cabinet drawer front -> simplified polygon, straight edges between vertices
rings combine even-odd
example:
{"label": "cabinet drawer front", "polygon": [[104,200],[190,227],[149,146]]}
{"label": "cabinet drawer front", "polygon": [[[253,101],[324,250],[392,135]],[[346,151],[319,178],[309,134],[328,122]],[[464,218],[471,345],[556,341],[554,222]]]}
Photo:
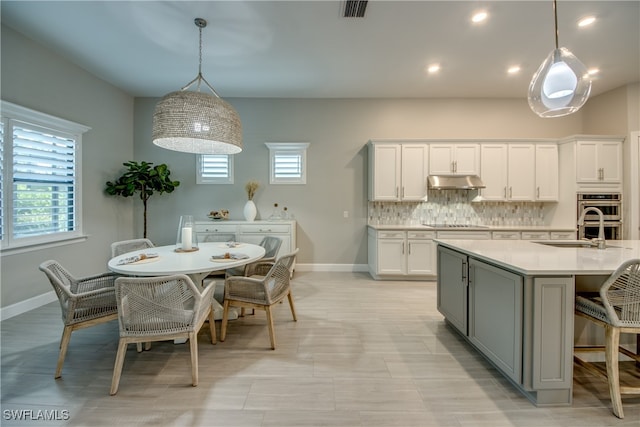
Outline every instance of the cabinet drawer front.
{"label": "cabinet drawer front", "polygon": [[549,233],[547,232],[522,232],[522,239],[525,240],[548,240],[549,238]]}
{"label": "cabinet drawer front", "polygon": [[492,232],[492,238],[496,240],[519,240],[521,237],[519,232]]}
{"label": "cabinet drawer front", "polygon": [[408,231],[406,236],[410,239],[434,239],[435,237],[435,232],[414,231]]}
{"label": "cabinet drawer front", "polygon": [[290,225],[286,224],[258,224],[254,225],[239,225],[239,232],[245,234],[249,234],[253,233],[260,234],[285,233],[290,233],[291,229]]}
{"label": "cabinet drawer front", "polygon": [[491,240],[491,231],[437,231],[437,237],[441,239],[458,239],[481,240]]}
{"label": "cabinet drawer front", "polygon": [[378,233],[378,238],[383,239],[403,239],[405,233],[402,231],[382,231]]}
{"label": "cabinet drawer front", "polygon": [[236,233],[236,225],[232,224],[223,224],[213,223],[211,224],[196,224],[194,228],[196,233],[201,233],[205,232],[212,233]]}
{"label": "cabinet drawer front", "polygon": [[551,232],[550,235],[551,240],[572,240],[576,239],[576,234],[575,230],[570,232]]}

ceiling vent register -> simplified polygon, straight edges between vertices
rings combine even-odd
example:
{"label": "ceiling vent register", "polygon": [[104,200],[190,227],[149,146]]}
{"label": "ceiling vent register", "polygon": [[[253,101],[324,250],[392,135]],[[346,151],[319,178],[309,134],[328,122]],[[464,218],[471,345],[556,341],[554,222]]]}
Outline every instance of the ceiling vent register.
{"label": "ceiling vent register", "polygon": [[348,0],[344,2],[344,10],[343,17],[348,17],[346,18],[352,17],[363,18],[365,14],[368,1],[366,0]]}

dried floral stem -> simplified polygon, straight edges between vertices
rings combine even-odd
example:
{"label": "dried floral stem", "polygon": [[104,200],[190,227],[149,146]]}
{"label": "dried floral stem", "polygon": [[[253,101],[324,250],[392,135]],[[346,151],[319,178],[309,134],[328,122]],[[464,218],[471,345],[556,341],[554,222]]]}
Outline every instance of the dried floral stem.
{"label": "dried floral stem", "polygon": [[247,193],[248,199],[249,200],[253,200],[253,198],[257,190],[260,186],[260,182],[253,180],[246,182],[245,189]]}

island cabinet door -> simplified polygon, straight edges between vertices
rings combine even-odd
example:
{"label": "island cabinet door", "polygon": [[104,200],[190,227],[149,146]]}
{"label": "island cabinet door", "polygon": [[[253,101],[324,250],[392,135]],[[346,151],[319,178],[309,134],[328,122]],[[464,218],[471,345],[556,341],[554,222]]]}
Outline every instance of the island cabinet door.
{"label": "island cabinet door", "polygon": [[445,317],[447,321],[465,335],[467,335],[467,256],[440,246],[439,245],[437,255],[438,270],[437,283],[437,307],[440,313]]}
{"label": "island cabinet door", "polygon": [[471,258],[469,262],[469,330],[468,335],[471,342],[507,376],[518,384],[522,384],[522,339],[523,277]]}

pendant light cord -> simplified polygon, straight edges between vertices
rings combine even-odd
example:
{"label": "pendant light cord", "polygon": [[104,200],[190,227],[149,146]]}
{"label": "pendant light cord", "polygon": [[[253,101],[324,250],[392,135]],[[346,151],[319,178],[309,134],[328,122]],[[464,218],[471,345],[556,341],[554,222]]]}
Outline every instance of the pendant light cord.
{"label": "pendant light cord", "polygon": [[554,21],[555,23],[555,45],[556,51],[559,47],[558,37],[559,39],[558,29],[557,9],[557,7],[556,0],[553,0]]}
{"label": "pendant light cord", "polygon": [[199,29],[199,56],[198,75],[191,81],[181,89],[183,91],[188,89],[192,85],[197,82],[197,91],[200,92],[200,86],[203,81],[206,85],[213,93],[216,97],[221,98],[215,90],[202,75],[202,29],[207,26],[207,21],[201,18],[195,18],[194,23]]}

